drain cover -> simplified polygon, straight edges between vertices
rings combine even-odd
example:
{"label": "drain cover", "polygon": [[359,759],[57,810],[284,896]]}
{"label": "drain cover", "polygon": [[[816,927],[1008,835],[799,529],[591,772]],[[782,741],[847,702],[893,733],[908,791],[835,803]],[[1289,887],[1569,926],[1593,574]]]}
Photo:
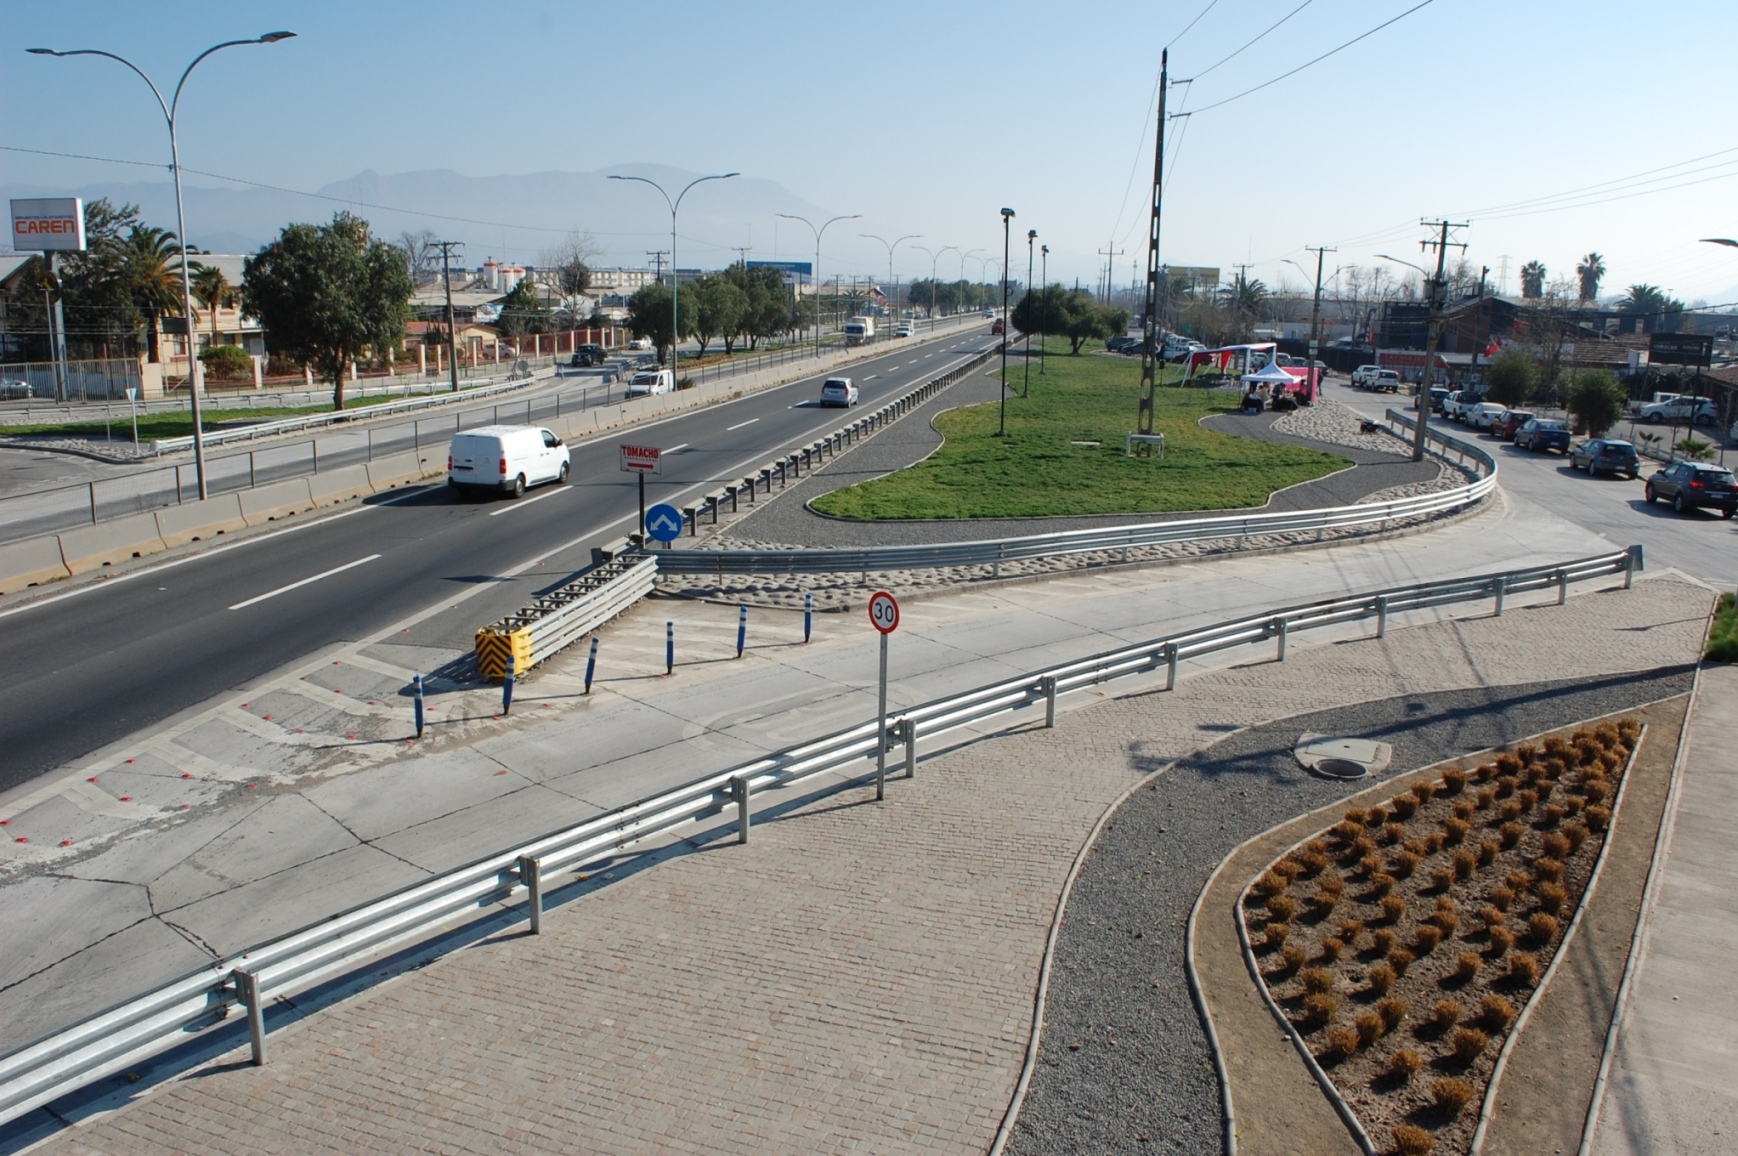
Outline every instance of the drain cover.
{"label": "drain cover", "polygon": [[1359,778],[1386,770],[1392,758],[1392,748],[1390,744],[1363,739],[1328,736],[1304,733],[1293,751],[1300,764],[1313,773],[1327,777],[1345,779]]}

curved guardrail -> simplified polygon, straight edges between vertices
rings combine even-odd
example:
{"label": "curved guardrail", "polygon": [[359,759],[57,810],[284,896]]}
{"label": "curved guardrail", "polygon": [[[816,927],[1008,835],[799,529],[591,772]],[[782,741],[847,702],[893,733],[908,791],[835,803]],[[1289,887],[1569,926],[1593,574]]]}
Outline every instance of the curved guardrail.
{"label": "curved guardrail", "polygon": [[690,782],[441,875],[227,958],[0,1057],[0,1124],[224,1023],[238,1006],[246,1009],[256,1064],[266,1062],[265,1004],[357,970],[382,953],[452,929],[462,921],[487,917],[525,892],[532,933],[541,929],[544,880],[618,853],[646,838],[734,808],[739,839],[747,840],[752,794],[868,761],[871,768],[896,743],[904,746],[907,775],[914,773],[918,740],[1042,704],[1053,726],[1057,696],[1098,686],[1107,680],[1167,669],[1167,689],[1173,689],[1180,661],[1243,645],[1273,643],[1282,662],[1291,634],[1374,618],[1380,638],[1392,614],[1489,599],[1500,616],[1506,596],[1555,587],[1561,604],[1573,583],[1622,574],[1626,589],[1643,562],[1640,546],[1620,552],[1496,574],[1411,585],[1288,607],[1179,633],[1019,676],[900,711]]}

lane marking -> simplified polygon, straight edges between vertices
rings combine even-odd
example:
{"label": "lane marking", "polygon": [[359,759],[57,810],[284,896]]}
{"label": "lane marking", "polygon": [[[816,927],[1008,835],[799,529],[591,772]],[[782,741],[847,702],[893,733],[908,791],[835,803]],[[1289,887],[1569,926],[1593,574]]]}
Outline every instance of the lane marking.
{"label": "lane marking", "polygon": [[876,379],[880,375],[876,374],[871,374],[864,378],[865,382]]}
{"label": "lane marking", "polygon": [[689,448],[689,443],[680,443],[679,445],[662,450],[661,454],[674,454],[683,450]]}
{"label": "lane marking", "polygon": [[753,424],[761,420],[760,418],[753,418],[746,421],[727,427],[727,432],[732,432]]}
{"label": "lane marking", "polygon": [[513,512],[550,497],[566,492],[570,492],[570,487],[558,485],[544,493],[532,498],[518,500],[507,506],[490,512],[488,516],[493,517]]}
{"label": "lane marking", "polygon": [[374,554],[343,565],[230,606],[229,610],[239,610],[340,573],[358,567],[381,557],[381,554]]}

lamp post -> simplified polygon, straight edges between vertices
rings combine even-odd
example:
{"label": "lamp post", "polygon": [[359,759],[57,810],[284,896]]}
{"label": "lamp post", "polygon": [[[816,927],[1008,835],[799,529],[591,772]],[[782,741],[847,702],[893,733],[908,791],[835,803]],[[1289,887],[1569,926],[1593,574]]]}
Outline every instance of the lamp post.
{"label": "lamp post", "polygon": [[894,285],[895,292],[891,300],[895,313],[893,319],[897,325],[898,317],[897,287],[894,283],[893,260],[893,253],[898,244],[911,240],[919,239],[923,235],[908,235],[900,237],[890,243],[882,237],[871,234],[859,234],[863,237],[879,241],[887,248],[889,264],[888,284]]}
{"label": "lamp post", "polygon": [[936,313],[936,301],[937,277],[936,264],[941,254],[950,251],[958,252],[958,246],[947,246],[936,250],[932,250],[924,246],[912,246],[930,255],[932,259],[931,294],[931,301],[930,316],[932,332]]}
{"label": "lamp post", "polygon": [[697,185],[706,181],[730,179],[740,175],[737,171],[724,174],[705,175],[690,181],[673,200],[660,184],[645,177],[611,174],[608,179],[645,183],[660,191],[670,209],[672,221],[671,249],[670,253],[672,277],[672,333],[671,364],[672,380],[679,375],[679,277],[676,248],[677,236],[677,216],[681,202],[688,192]]}
{"label": "lamp post", "polygon": [[1045,287],[1045,292],[1041,299],[1041,307],[1042,313],[1040,321],[1041,340],[1040,345],[1040,376],[1045,374],[1045,359],[1047,351],[1047,318],[1049,302],[1048,292],[1047,267],[1048,245],[1041,245],[1041,281]]}
{"label": "lamp post", "polygon": [[791,214],[779,213],[775,216],[799,221],[810,227],[815,237],[815,260],[813,274],[813,283],[815,287],[815,310],[814,343],[817,358],[820,353],[820,291],[821,285],[820,272],[821,240],[826,229],[832,224],[841,220],[860,219],[861,214],[840,215],[829,219],[818,228],[805,217]]}
{"label": "lamp post", "polygon": [[64,57],[91,55],[109,58],[126,66],[145,81],[156,98],[166,120],[171,144],[172,172],[175,190],[178,236],[181,253],[181,275],[188,368],[189,392],[198,497],[202,500],[208,497],[202,435],[200,393],[195,380],[195,338],[189,268],[187,260],[188,249],[181,182],[176,121],[180,96],[187,80],[194,68],[209,56],[227,47],[274,43],[294,37],[295,32],[273,31],[254,38],[222,42],[202,51],[184,70],[170,100],[165,101],[161,92],[148,75],[124,57],[102,50],[59,50],[43,48],[27,49],[31,54]]}
{"label": "lamp post", "polygon": [[1001,349],[1001,380],[999,422],[998,436],[1005,436],[1005,420],[1007,389],[1008,315],[1008,277],[1010,250],[1010,223],[1015,214],[1014,209],[1005,207],[1000,210],[1004,225],[1004,262],[1002,270],[1002,304],[1001,317],[1003,327]]}
{"label": "lamp post", "polygon": [[[1031,294],[1034,257],[1034,246],[1038,235],[1035,229],[1028,229],[1028,275],[1023,300]],[[1029,393],[1030,369],[1030,342],[1028,333],[1024,362],[1024,375],[1022,397],[1027,397]],[[1032,321],[1029,310],[1028,322]]]}
{"label": "lamp post", "polygon": [[1443,286],[1441,267],[1447,250],[1445,245],[1439,252],[1439,269],[1434,279],[1429,271],[1415,264],[1384,254],[1375,254],[1378,258],[1405,265],[1422,273],[1430,308],[1430,316],[1423,370],[1417,397],[1417,421],[1413,454],[1413,461],[1422,461],[1426,443],[1428,415],[1430,411],[1430,391],[1439,336],[1440,316],[1440,299]]}

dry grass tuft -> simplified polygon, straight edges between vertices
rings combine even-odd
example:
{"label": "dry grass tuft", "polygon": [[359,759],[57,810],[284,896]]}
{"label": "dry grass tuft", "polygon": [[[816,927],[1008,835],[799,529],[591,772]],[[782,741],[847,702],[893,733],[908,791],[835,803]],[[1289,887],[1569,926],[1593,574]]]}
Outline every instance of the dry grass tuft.
{"label": "dry grass tuft", "polygon": [[1287,944],[1280,953],[1282,974],[1292,974],[1299,970],[1307,961],[1307,951],[1299,945]]}
{"label": "dry grass tuft", "polygon": [[1346,952],[1346,945],[1344,941],[1336,937],[1328,936],[1321,941],[1320,956],[1324,962],[1336,962],[1343,958]]}
{"label": "dry grass tuft", "polygon": [[1290,922],[1298,910],[1298,904],[1292,896],[1280,894],[1270,898],[1265,906],[1275,921],[1282,922]]}
{"label": "dry grass tuft", "polygon": [[1424,1066],[1424,1059],[1419,1053],[1410,1049],[1401,1048],[1397,1050],[1390,1059],[1389,1065],[1385,1074],[1391,1079],[1402,1083],[1406,1082]]}
{"label": "dry grass tuft", "polygon": [[1516,820],[1520,817],[1524,809],[1522,803],[1516,799],[1509,799],[1501,804],[1497,813],[1498,819],[1506,823]]}
{"label": "dry grass tuft", "polygon": [[1470,777],[1465,771],[1455,768],[1451,768],[1443,774],[1443,793],[1449,795],[1458,795],[1465,789]]}
{"label": "dry grass tuft", "polygon": [[1530,916],[1528,920],[1528,940],[1542,947],[1549,944],[1556,935],[1560,926],[1559,920],[1553,915],[1540,911]]}
{"label": "dry grass tuft", "polygon": [[1398,934],[1391,928],[1381,928],[1372,932],[1372,947],[1375,952],[1384,956],[1398,944]]}
{"label": "dry grass tuft", "polygon": [[1329,857],[1324,847],[1322,850],[1306,849],[1297,856],[1296,860],[1302,868],[1302,874],[1312,877],[1318,875],[1329,866]]}
{"label": "dry grass tuft", "polygon": [[1357,1015],[1354,1025],[1360,1046],[1366,1050],[1386,1034],[1387,1028],[1380,1016],[1372,1011]]}
{"label": "dry grass tuft", "polygon": [[1555,883],[1560,882],[1564,874],[1565,866],[1561,860],[1549,857],[1542,857],[1534,861],[1533,868],[1533,876],[1536,884],[1547,882]]}
{"label": "dry grass tuft", "polygon": [[1501,845],[1504,849],[1512,849],[1518,844],[1524,833],[1524,828],[1517,822],[1504,822],[1500,829],[1499,834]]}
{"label": "dry grass tuft", "polygon": [[1385,1026],[1385,1030],[1391,1032],[1403,1021],[1408,1009],[1407,1001],[1403,998],[1395,996],[1387,996],[1378,1001],[1375,1010]]}
{"label": "dry grass tuft", "polygon": [[1431,1020],[1434,1025],[1443,1030],[1451,1029],[1461,1020],[1464,1010],[1459,1002],[1449,999],[1439,1000],[1432,1008]]}
{"label": "dry grass tuft", "polygon": [[1601,806],[1589,806],[1586,810],[1586,821],[1588,826],[1592,831],[1601,832],[1605,831],[1609,825],[1612,811],[1607,807]]}
{"label": "dry grass tuft", "polygon": [[1382,827],[1379,842],[1384,845],[1389,846],[1396,845],[1405,838],[1405,828],[1402,823],[1390,822]]}
{"label": "dry grass tuft", "polygon": [[1503,753],[1496,758],[1495,763],[1499,775],[1510,776],[1517,775],[1523,768],[1524,764],[1523,760],[1513,753]]}
{"label": "dry grass tuft", "polygon": [[1414,953],[1404,948],[1396,948],[1389,952],[1386,958],[1389,965],[1398,976],[1404,976],[1407,970],[1416,958]]}
{"label": "dry grass tuft", "polygon": [[1489,897],[1492,905],[1498,909],[1505,912],[1511,908],[1515,895],[1514,889],[1506,884],[1500,884],[1491,890]]}
{"label": "dry grass tuft", "polygon": [[1490,866],[1501,849],[1500,843],[1496,840],[1486,839],[1481,841],[1477,854],[1479,866]]}
{"label": "dry grass tuft", "polygon": [[1496,797],[1500,800],[1505,800],[1511,798],[1518,786],[1518,779],[1512,775],[1505,775],[1495,780],[1494,786]]}
{"label": "dry grass tuft", "polygon": [[1514,943],[1514,933],[1505,927],[1493,927],[1489,933],[1490,953],[1493,958],[1500,957],[1506,953]]}
{"label": "dry grass tuft", "polygon": [[1471,1063],[1481,1056],[1489,1043],[1489,1035],[1480,1029],[1460,1027],[1455,1029],[1450,1037],[1451,1054],[1462,1063]]}
{"label": "dry grass tuft", "polygon": [[1432,831],[1425,836],[1422,842],[1427,854],[1434,854],[1442,850],[1446,841],[1446,834],[1442,831]]}
{"label": "dry grass tuft", "polygon": [[1261,876],[1254,885],[1254,891],[1265,899],[1269,899],[1280,894],[1286,890],[1289,885],[1289,880],[1279,873],[1269,871]]}
{"label": "dry grass tuft", "polygon": [[1389,872],[1400,879],[1405,879],[1410,877],[1422,859],[1420,855],[1411,851],[1403,850],[1394,855],[1388,865]]}
{"label": "dry grass tuft", "polygon": [[1528,952],[1515,952],[1510,959],[1507,978],[1512,984],[1530,986],[1536,983],[1542,973],[1542,968],[1536,956]]}
{"label": "dry grass tuft", "polygon": [[1420,956],[1430,954],[1440,942],[1443,936],[1441,929],[1435,925],[1426,923],[1416,929],[1413,941],[1413,948],[1415,953]]}
{"label": "dry grass tuft", "polygon": [[1403,820],[1409,819],[1417,812],[1418,800],[1414,795],[1408,793],[1394,797],[1388,805],[1393,814]]}
{"label": "dry grass tuft", "polygon": [[1568,890],[1560,884],[1552,882],[1543,882],[1535,889],[1542,910],[1551,915],[1560,915],[1568,903]]}
{"label": "dry grass tuft", "polygon": [[1456,879],[1461,880],[1469,879],[1473,873],[1478,863],[1478,857],[1472,852],[1463,848],[1455,852],[1451,858],[1451,869]]}
{"label": "dry grass tuft", "polygon": [[1478,790],[1475,796],[1476,810],[1490,810],[1496,803],[1496,793],[1494,788],[1487,787]]}
{"label": "dry grass tuft", "polygon": [[1544,808],[1540,822],[1548,829],[1554,829],[1559,826],[1568,814],[1567,806],[1557,803],[1551,803]]}
{"label": "dry grass tuft", "polygon": [[1470,823],[1461,818],[1452,817],[1445,820],[1443,826],[1443,834],[1446,843],[1450,845],[1458,845],[1464,842],[1471,828]]}
{"label": "dry grass tuft", "polygon": [[1432,872],[1430,889],[1439,892],[1445,892],[1451,889],[1456,879],[1455,868],[1451,865],[1438,868]]}
{"label": "dry grass tuft", "polygon": [[1355,948],[1358,941],[1365,931],[1365,925],[1361,920],[1353,919],[1343,919],[1338,925],[1338,936],[1350,947]]}
{"label": "dry grass tuft", "polygon": [[1408,1124],[1400,1124],[1393,1129],[1395,1151],[1401,1156],[1431,1156],[1435,1147],[1435,1141],[1431,1133],[1419,1127]]}
{"label": "dry grass tuft", "polygon": [[1354,823],[1347,820],[1343,820],[1331,829],[1331,834],[1343,844],[1349,843],[1359,837],[1362,833],[1364,828],[1362,823]]}
{"label": "dry grass tuft", "polygon": [[1475,952],[1463,952],[1457,956],[1454,975],[1457,980],[1464,982],[1469,982],[1476,977],[1483,963],[1482,957]]}
{"label": "dry grass tuft", "polygon": [[1589,834],[1587,827],[1579,821],[1571,821],[1564,824],[1561,829],[1560,833],[1568,842],[1571,853],[1577,851],[1587,838]]}
{"label": "dry grass tuft", "polygon": [[1338,999],[1329,993],[1319,993],[1306,996],[1303,1005],[1303,1014],[1299,1022],[1306,1030],[1314,1030],[1331,1023],[1338,1008]]}
{"label": "dry grass tuft", "polygon": [[1345,1061],[1355,1056],[1360,1046],[1360,1034],[1355,1028],[1342,1026],[1329,1029],[1326,1034],[1326,1046],[1318,1058],[1332,1061]]}
{"label": "dry grass tuft", "polygon": [[1487,931],[1500,926],[1506,921],[1506,913],[1494,905],[1485,905],[1478,914]]}
{"label": "dry grass tuft", "polygon": [[1336,978],[1330,969],[1318,966],[1305,969],[1300,973],[1299,978],[1306,991],[1313,993],[1330,993],[1336,988]]}
{"label": "dry grass tuft", "polygon": [[1456,1078],[1442,1078],[1432,1082],[1432,1098],[1435,1106],[1453,1116],[1457,1116],[1475,1096],[1475,1088],[1467,1081]]}
{"label": "dry grass tuft", "polygon": [[1283,946],[1291,930],[1289,923],[1279,922],[1270,922],[1265,926],[1262,946],[1270,950],[1276,950]]}
{"label": "dry grass tuft", "polygon": [[1368,812],[1361,808],[1354,808],[1347,811],[1343,817],[1344,821],[1356,824],[1361,827],[1367,825],[1369,818]]}
{"label": "dry grass tuft", "polygon": [[1404,914],[1407,906],[1405,900],[1395,895],[1388,895],[1383,898],[1380,904],[1384,921],[1391,924],[1400,919]]}
{"label": "dry grass tuft", "polygon": [[1598,778],[1589,779],[1583,783],[1581,793],[1591,805],[1603,803],[1611,794],[1609,785],[1604,779]]}
{"label": "dry grass tuft", "polygon": [[1477,1020],[1494,1032],[1505,1031],[1515,1020],[1517,1013],[1515,1006],[1510,1000],[1493,993],[1485,995],[1481,1000]]}
{"label": "dry grass tuft", "polygon": [[1437,792],[1436,784],[1428,782],[1421,782],[1411,787],[1411,793],[1421,804],[1429,802]]}
{"label": "dry grass tuft", "polygon": [[1378,962],[1369,968],[1367,975],[1368,988],[1371,993],[1380,996],[1385,996],[1391,990],[1396,979],[1395,970],[1387,962]]}

